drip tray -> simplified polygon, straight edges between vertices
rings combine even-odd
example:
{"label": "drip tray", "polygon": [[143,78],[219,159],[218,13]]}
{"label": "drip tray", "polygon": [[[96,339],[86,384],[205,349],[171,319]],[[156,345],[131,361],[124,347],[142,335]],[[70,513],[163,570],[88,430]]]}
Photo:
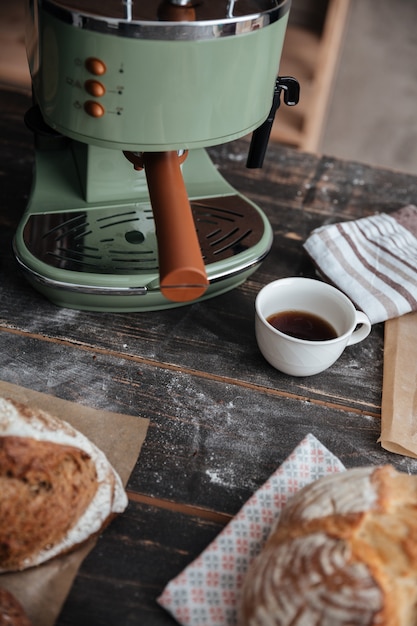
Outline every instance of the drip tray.
{"label": "drip tray", "polygon": [[[92,208],[87,211],[63,212],[31,215],[26,223],[23,234],[24,243],[31,254],[48,265],[64,270],[102,274],[122,275],[158,271],[157,243],[152,210],[133,203],[105,208]],[[261,241],[265,229],[263,220],[258,210],[241,196],[234,195],[192,201],[191,206],[203,258],[206,265],[227,260],[254,247]]]}

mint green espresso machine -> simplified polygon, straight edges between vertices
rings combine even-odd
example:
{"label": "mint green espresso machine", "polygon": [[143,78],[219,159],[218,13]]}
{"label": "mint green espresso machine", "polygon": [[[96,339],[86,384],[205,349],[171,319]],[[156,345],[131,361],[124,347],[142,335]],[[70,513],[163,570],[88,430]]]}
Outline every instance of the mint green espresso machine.
{"label": "mint green espresso machine", "polygon": [[16,259],[29,282],[55,304],[76,309],[114,311],[142,311],[169,308],[209,298],[238,286],[255,270],[270,250],[273,230],[262,211],[225,181],[205,149],[252,133],[247,167],[261,167],[273,118],[282,94],[287,105],[298,101],[298,82],[291,77],[277,78],[291,0],[136,0],[27,0],[27,48],[35,101],[24,119],[35,135],[35,167],[31,197],[13,242]]}

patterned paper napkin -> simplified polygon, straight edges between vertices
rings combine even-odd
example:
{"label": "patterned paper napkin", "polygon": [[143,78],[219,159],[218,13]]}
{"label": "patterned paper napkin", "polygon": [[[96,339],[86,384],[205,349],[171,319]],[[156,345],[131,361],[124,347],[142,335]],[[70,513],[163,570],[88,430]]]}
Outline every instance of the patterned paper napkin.
{"label": "patterned paper napkin", "polygon": [[236,626],[239,595],[244,576],[251,561],[260,551],[279,516],[281,510],[288,498],[296,493],[300,488],[324,475],[345,470],[343,464],[310,433],[304,439],[278,469],[247,502],[240,511],[203,553],[182,572],[166,586],[158,601],[182,626]]}
{"label": "patterned paper napkin", "polygon": [[372,323],[377,323],[417,310],[417,206],[410,205],[390,214],[379,214],[353,221],[334,224],[315,229],[305,243],[304,247],[324,277],[339,288],[362,310],[367,314]]}

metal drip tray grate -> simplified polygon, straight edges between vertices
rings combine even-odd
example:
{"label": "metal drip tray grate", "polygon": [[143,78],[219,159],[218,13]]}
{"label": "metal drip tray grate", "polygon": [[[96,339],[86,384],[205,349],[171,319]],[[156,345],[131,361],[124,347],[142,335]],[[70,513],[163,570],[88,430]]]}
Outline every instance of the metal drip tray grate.
{"label": "metal drip tray grate", "polygon": [[[25,226],[23,236],[26,247],[36,258],[53,267],[65,270],[103,274],[127,275],[158,270],[158,251],[152,209],[130,205],[81,211],[31,215]],[[258,211],[240,195],[198,200],[191,203],[192,210],[203,257],[206,265],[234,257],[259,243],[264,233],[264,223]]]}

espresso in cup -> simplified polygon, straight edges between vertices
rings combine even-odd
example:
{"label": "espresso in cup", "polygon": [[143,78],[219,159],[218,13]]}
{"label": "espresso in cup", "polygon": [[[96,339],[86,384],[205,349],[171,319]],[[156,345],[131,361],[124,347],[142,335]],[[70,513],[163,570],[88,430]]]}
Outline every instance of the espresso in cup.
{"label": "espresso in cup", "polygon": [[296,338],[312,341],[322,341],[337,338],[337,333],[334,327],[326,320],[320,316],[306,311],[289,310],[276,313],[268,317],[267,320],[274,328],[286,334]]}

